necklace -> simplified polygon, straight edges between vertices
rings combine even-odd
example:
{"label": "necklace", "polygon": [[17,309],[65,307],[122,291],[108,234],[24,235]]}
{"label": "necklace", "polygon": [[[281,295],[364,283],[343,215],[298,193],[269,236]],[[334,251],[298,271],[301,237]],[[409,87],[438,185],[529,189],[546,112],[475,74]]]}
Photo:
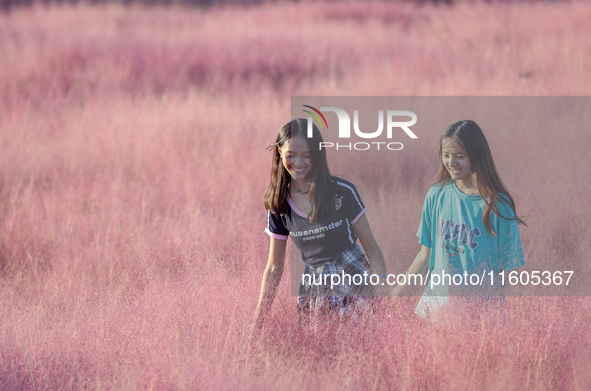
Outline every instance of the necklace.
{"label": "necklace", "polygon": [[308,189],[304,189],[304,190],[299,188],[294,180],[294,185],[296,188],[297,193],[302,194],[308,194],[310,190]]}
{"label": "necklace", "polygon": [[457,186],[457,182],[456,184],[456,188],[466,195],[470,196],[474,195],[478,193],[478,189],[477,187],[470,189],[466,188],[463,190],[459,190],[461,189]]}

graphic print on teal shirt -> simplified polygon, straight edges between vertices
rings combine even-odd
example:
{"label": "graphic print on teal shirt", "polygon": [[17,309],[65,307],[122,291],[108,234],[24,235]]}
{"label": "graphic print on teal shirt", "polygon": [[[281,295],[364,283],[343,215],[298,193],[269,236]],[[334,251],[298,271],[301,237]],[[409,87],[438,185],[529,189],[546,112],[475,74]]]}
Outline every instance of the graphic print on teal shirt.
{"label": "graphic print on teal shirt", "polygon": [[[472,229],[465,223],[456,223],[451,219],[446,220],[440,216],[437,228],[437,235],[442,238],[445,243],[443,246],[447,253],[451,256],[453,256],[452,251],[456,253],[464,253],[465,251],[463,248],[466,244],[473,250],[480,245],[478,243],[475,239],[481,235],[481,230],[477,227]],[[450,243],[457,238],[457,247],[453,247]]]}

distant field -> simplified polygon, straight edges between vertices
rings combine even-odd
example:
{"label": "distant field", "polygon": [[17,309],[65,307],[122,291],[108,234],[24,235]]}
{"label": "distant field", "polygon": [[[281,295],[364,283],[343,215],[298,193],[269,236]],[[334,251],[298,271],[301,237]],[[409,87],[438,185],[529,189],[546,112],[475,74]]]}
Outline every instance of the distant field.
{"label": "distant field", "polygon": [[[271,4],[244,8],[123,7],[119,5],[35,6],[0,14],[0,376],[0,389],[399,389],[403,390],[508,389],[589,389],[591,385],[591,300],[587,298],[510,298],[507,313],[455,314],[436,325],[424,324],[411,316],[412,299],[386,302],[382,311],[358,324],[315,330],[296,322],[295,302],[285,275],[262,341],[248,346],[245,336],[255,308],[268,247],[262,198],[268,183],[270,156],[264,151],[290,116],[291,95],[588,95],[591,91],[591,2],[539,2],[521,3],[461,3],[451,7],[405,3],[334,3]],[[565,258],[585,265],[591,251],[588,182],[591,172],[589,130],[556,125],[556,132],[521,135],[512,128],[487,132],[498,166],[529,226],[522,230],[528,265],[551,265]],[[391,272],[403,272],[419,249],[415,235],[424,195],[437,170],[437,137],[443,129],[432,130],[413,159],[376,168],[373,177],[356,165],[334,167],[336,173],[355,180],[367,205],[377,206],[367,212]],[[375,174],[385,172],[400,185],[393,194],[375,185]]]}

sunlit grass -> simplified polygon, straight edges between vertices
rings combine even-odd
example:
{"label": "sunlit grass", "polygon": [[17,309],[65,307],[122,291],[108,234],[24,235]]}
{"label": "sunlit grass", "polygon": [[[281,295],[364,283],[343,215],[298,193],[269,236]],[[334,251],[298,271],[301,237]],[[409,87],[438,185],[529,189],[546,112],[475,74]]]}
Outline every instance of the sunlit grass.
{"label": "sunlit grass", "polygon": [[[290,95],[448,95],[586,95],[591,90],[585,64],[590,63],[591,15],[588,3],[461,4],[453,8],[391,4],[375,6],[327,3],[270,5],[244,9],[224,8],[208,10],[76,6],[22,9],[1,16],[0,37],[0,388],[7,389],[431,389],[588,389],[591,303],[587,298],[511,298],[505,315],[491,310],[466,316],[460,307],[436,326],[411,317],[412,299],[390,302],[369,318],[335,327],[299,324],[286,273],[261,341],[249,345],[246,340],[267,255],[268,238],[264,233],[265,216],[261,200],[267,185],[270,157],[264,151],[289,117]],[[562,256],[583,262],[590,250],[588,200],[584,185],[589,177],[588,139],[582,129],[563,129],[560,134],[517,135],[514,129],[501,129],[488,135],[500,169],[530,227],[522,230],[528,265],[555,265]],[[439,129],[424,137],[426,149],[405,163],[396,160],[366,176],[362,166],[338,162],[332,170],[356,182],[367,205],[372,226],[392,272],[403,272],[418,249],[415,236],[423,198],[438,166],[433,160]],[[376,177],[388,174],[393,186],[376,185]]]}

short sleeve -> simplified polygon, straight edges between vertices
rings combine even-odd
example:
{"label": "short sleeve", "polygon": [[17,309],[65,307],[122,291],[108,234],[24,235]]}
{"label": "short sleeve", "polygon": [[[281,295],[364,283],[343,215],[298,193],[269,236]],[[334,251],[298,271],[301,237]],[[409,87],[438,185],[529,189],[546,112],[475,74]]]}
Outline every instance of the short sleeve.
{"label": "short sleeve", "polygon": [[[335,207],[341,211],[353,225],[356,223],[367,210],[354,184],[339,178],[337,181],[337,194],[342,196],[342,198],[337,198]],[[338,204],[342,202],[342,206]]]}
{"label": "short sleeve", "polygon": [[289,236],[289,230],[285,226],[282,220],[280,215],[270,212],[272,211],[267,211],[267,223],[265,231],[268,235],[276,239],[284,240],[288,240]]}
{"label": "short sleeve", "polygon": [[499,202],[498,204],[501,214],[509,219],[499,217],[495,215],[494,217],[497,222],[495,225],[497,229],[500,263],[503,270],[513,270],[523,266],[525,262],[517,220],[510,220],[515,217],[515,215],[512,209],[503,202]]}
{"label": "short sleeve", "polygon": [[418,229],[416,236],[419,238],[419,243],[427,248],[432,249],[433,209],[433,189],[432,187],[425,198],[423,207],[421,220]]}

